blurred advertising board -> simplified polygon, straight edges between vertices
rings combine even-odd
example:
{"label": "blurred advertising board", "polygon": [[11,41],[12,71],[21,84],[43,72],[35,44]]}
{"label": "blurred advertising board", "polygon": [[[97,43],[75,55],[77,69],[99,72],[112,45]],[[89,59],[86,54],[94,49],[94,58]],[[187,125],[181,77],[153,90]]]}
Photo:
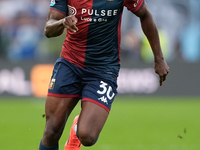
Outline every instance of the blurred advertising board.
{"label": "blurred advertising board", "polygon": [[[164,82],[162,87],[159,87],[159,80],[158,75],[154,73],[153,64],[138,63],[130,66],[122,66],[118,79],[118,94],[145,95],[178,96],[200,96],[200,63],[177,63],[169,64],[170,68],[170,73],[169,73],[166,81]],[[12,63],[10,62],[0,62],[0,96],[5,96],[9,95],[16,96],[28,96],[45,97],[48,89],[52,71],[53,69],[53,64],[49,63],[39,63],[29,61],[27,62]]]}

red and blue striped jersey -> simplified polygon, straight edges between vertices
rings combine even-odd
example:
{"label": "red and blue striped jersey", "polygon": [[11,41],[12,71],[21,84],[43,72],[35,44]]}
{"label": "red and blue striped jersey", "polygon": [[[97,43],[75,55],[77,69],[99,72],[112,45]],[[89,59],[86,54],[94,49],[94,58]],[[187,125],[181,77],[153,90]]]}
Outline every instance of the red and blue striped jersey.
{"label": "red and blue striped jersey", "polygon": [[78,20],[76,25],[79,30],[75,33],[68,31],[63,45],[62,50],[60,57],[65,59],[70,62],[80,67],[85,68],[91,69],[97,71],[110,74],[117,76],[120,68],[120,51],[121,29],[121,18],[124,6],[134,13],[140,10],[144,4],[144,0],[52,0],[50,6],[51,9],[54,9],[66,15],[74,15]]}

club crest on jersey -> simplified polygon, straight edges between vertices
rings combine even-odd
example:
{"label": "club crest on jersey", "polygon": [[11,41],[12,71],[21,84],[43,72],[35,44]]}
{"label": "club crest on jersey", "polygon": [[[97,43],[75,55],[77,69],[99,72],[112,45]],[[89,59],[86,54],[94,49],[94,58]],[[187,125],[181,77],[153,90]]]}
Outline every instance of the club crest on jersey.
{"label": "club crest on jersey", "polygon": [[54,6],[56,2],[54,1],[56,0],[51,0],[50,6]]}
{"label": "club crest on jersey", "polygon": [[54,87],[56,79],[52,79],[49,85],[49,89],[51,89],[51,91]]}

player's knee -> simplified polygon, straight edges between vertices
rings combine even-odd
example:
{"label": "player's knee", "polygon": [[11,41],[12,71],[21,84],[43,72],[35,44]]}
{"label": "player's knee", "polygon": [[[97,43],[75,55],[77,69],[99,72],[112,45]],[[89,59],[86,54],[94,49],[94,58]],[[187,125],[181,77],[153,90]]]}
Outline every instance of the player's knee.
{"label": "player's knee", "polygon": [[47,128],[49,129],[45,129],[43,140],[44,138],[45,140],[50,142],[54,142],[58,141],[59,137],[60,139],[60,135],[59,131],[54,128]]}
{"label": "player's knee", "polygon": [[79,133],[78,131],[78,135],[81,142],[84,146],[91,146],[95,144],[97,140],[98,134],[96,137],[96,135],[89,132],[80,131]]}

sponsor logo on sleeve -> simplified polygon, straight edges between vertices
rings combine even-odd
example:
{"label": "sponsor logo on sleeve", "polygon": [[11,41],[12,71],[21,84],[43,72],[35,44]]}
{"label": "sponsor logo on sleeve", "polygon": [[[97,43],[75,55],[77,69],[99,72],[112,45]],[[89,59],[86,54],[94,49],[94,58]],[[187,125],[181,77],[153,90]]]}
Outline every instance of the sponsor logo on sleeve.
{"label": "sponsor logo on sleeve", "polygon": [[56,0],[51,0],[50,6],[54,6],[56,2],[54,1]]}
{"label": "sponsor logo on sleeve", "polygon": [[133,4],[135,8],[138,4],[139,2],[139,0],[137,0],[137,2]]}

